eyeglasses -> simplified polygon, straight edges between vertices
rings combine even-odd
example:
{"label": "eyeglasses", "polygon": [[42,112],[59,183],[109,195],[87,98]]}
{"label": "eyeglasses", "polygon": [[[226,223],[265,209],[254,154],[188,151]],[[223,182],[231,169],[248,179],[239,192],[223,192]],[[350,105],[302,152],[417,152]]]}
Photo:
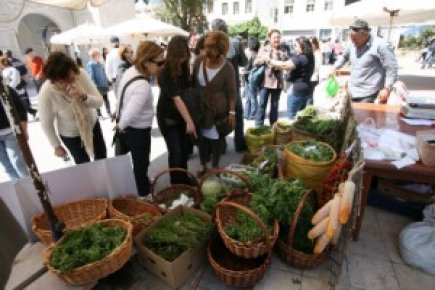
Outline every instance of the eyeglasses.
{"label": "eyeglasses", "polygon": [[165,60],[157,61],[153,60],[149,60],[150,62],[155,64],[159,67],[163,66],[165,62]]}

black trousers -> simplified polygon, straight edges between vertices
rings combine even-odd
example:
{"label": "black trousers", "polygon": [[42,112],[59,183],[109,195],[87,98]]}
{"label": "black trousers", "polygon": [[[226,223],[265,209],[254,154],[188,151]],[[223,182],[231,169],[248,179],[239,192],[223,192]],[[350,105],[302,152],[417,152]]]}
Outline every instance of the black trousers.
{"label": "black trousers", "polygon": [[364,103],[374,103],[379,93],[380,92],[377,92],[373,94],[362,98],[359,98],[355,99],[351,97],[351,101],[353,102]]}
{"label": "black trousers", "polygon": [[[90,158],[83,145],[80,136],[74,137],[66,137],[60,135],[61,140],[70,152],[76,164],[80,164],[85,163],[90,161]],[[93,136],[94,158],[95,160],[107,158],[107,151],[100,124],[99,124],[98,120],[93,129]]]}
{"label": "black trousers", "polygon": [[225,137],[219,137],[219,139],[210,139],[203,136],[198,136],[199,142],[199,148],[200,162],[205,168],[207,163],[211,160],[213,169],[219,167],[220,158],[222,153],[222,149],[225,143]]}
{"label": "black trousers", "polygon": [[133,165],[133,170],[135,178],[137,188],[140,196],[145,196],[149,194],[149,187],[148,168],[150,163],[151,135],[151,128],[140,129],[136,128],[128,127],[119,135],[120,139],[118,144],[119,148],[116,148],[116,155],[131,153]]}

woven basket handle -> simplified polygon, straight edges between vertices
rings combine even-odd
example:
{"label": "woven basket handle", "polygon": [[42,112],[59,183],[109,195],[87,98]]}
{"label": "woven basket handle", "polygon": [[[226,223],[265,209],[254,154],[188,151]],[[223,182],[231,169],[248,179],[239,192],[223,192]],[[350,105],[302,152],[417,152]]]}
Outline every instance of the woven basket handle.
{"label": "woven basket handle", "polygon": [[296,229],[301,212],[309,195],[314,191],[311,190],[306,190],[303,195],[299,201],[298,205],[295,212],[293,216],[288,235],[288,245],[291,247],[293,243],[293,239],[294,233]]}
{"label": "woven basket handle", "polygon": [[243,182],[246,186],[248,190],[248,192],[253,192],[253,190],[252,186],[246,177],[236,172],[230,170],[220,169],[213,169],[200,180],[198,188],[199,190],[197,191],[201,192],[203,184],[207,179],[214,175],[222,174],[223,173],[233,175],[235,176]]}
{"label": "woven basket handle", "polygon": [[157,183],[157,182],[162,175],[168,174],[172,172],[180,172],[184,173],[190,177],[194,182],[195,180],[197,190],[196,190],[194,194],[194,198],[196,202],[199,202],[200,198],[198,194],[199,190],[200,189],[198,180],[193,174],[186,170],[182,168],[170,168],[166,170],[164,170],[156,175],[154,179],[151,183],[150,185],[150,189],[153,200],[155,200],[155,192],[154,190]]}
{"label": "woven basket handle", "polygon": [[218,211],[220,206],[221,207],[226,206],[231,206],[243,211],[246,213],[257,222],[264,233],[264,241],[268,249],[266,261],[270,263],[272,251],[272,247],[270,239],[270,234],[267,228],[264,223],[252,210],[247,207],[237,203],[228,201],[223,201],[219,203],[218,203],[216,207],[216,211]]}

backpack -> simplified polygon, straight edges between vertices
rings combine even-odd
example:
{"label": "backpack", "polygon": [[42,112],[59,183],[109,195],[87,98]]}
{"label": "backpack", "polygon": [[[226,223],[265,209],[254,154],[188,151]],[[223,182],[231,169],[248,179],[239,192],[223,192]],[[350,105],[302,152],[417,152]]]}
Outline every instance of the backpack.
{"label": "backpack", "polygon": [[262,87],[261,86],[264,79],[265,73],[265,65],[259,65],[261,66],[257,66],[253,67],[249,73],[248,77],[248,81],[252,86],[254,88]]}

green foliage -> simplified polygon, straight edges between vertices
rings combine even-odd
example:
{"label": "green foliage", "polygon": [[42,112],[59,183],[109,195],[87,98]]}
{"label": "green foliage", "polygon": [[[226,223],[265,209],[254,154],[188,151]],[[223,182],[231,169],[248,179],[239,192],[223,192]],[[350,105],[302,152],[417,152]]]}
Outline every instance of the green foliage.
{"label": "green foliage", "polygon": [[57,245],[53,250],[50,265],[58,270],[62,273],[67,273],[78,267],[101,260],[102,259],[109,254],[124,241],[126,234],[124,230],[120,227],[106,227],[101,224],[93,224],[80,229],[67,232],[61,244]]}
{"label": "green foliage", "polygon": [[267,161],[267,162],[262,169],[261,172],[268,175],[272,177],[275,173],[275,169],[278,162],[278,158],[277,153],[275,148],[266,148],[261,154],[252,161],[251,165],[257,168],[259,168],[263,163],[263,162]]}
{"label": "green foliage", "polygon": [[399,46],[403,48],[412,49],[416,49],[424,47],[427,43],[431,37],[435,37],[435,26],[434,26],[427,28],[421,32],[419,36],[411,36],[407,38],[403,39],[401,39]]}
{"label": "green foliage", "polygon": [[143,241],[144,245],[163,258],[168,261],[173,261],[189,248],[197,248],[207,239],[211,231],[212,227],[211,223],[205,221],[194,214],[190,213],[184,213],[180,215],[167,216],[163,218],[148,232]]}
{"label": "green foliage", "polygon": [[164,9],[160,11],[157,15],[161,19],[170,22],[173,24],[178,26],[185,30],[190,31],[194,24],[203,24],[201,22],[205,19],[203,13],[203,7],[207,1],[201,0],[163,0],[164,5]]}
{"label": "green foliage", "polygon": [[257,128],[252,128],[250,132],[251,132],[252,135],[259,136],[268,135],[272,132],[272,128],[273,127],[264,125],[265,126],[255,127]]}
{"label": "green foliage", "polygon": [[267,27],[262,25],[258,17],[256,16],[251,20],[243,22],[240,23],[235,25],[231,25],[228,27],[229,33],[231,36],[240,35],[244,37],[250,36],[254,36],[258,38],[259,40],[263,40],[266,38],[267,34]]}
{"label": "green foliage", "polygon": [[334,157],[334,153],[332,149],[324,144],[320,143],[316,141],[311,140],[306,142],[295,143],[287,146],[287,149],[291,152],[307,160],[318,162],[323,162],[330,161]]}

